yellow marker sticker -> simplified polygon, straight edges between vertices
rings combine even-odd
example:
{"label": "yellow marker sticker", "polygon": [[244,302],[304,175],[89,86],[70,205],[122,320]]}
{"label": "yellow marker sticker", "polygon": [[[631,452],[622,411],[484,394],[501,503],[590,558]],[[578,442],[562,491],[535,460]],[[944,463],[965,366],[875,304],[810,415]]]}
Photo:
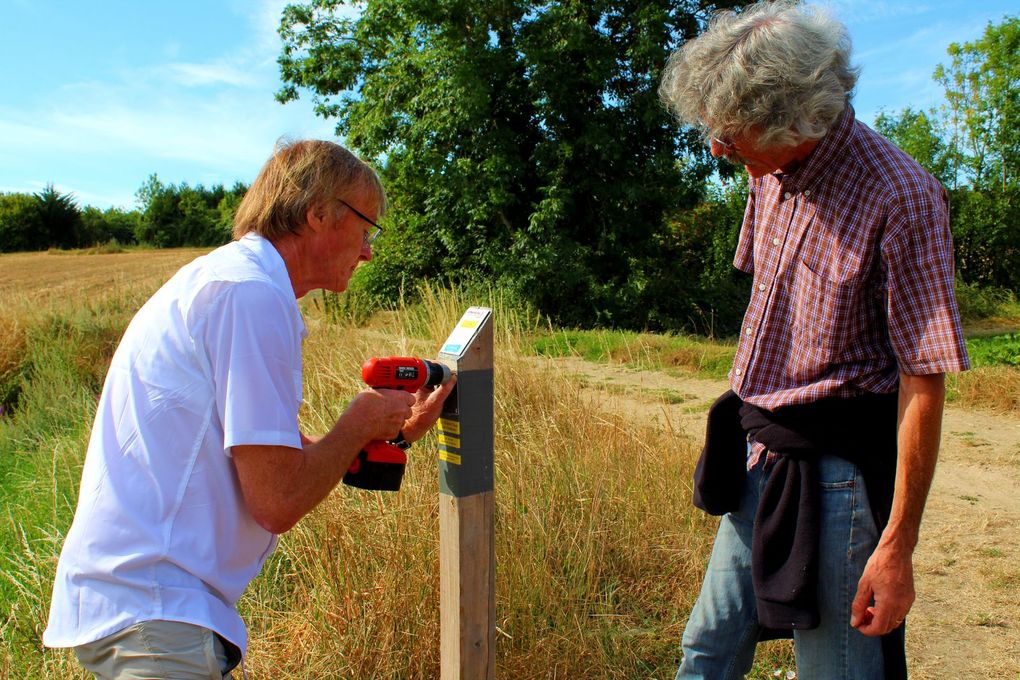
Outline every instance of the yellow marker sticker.
{"label": "yellow marker sticker", "polygon": [[459,326],[463,328],[475,328],[479,326],[479,321],[475,319],[465,319],[460,322]]}
{"label": "yellow marker sticker", "polygon": [[455,435],[460,435],[461,430],[459,421],[440,418],[438,422],[440,432],[443,432]]}
{"label": "yellow marker sticker", "polygon": [[461,464],[461,456],[455,453],[443,450],[439,451],[439,459],[452,464],[459,465]]}
{"label": "yellow marker sticker", "polygon": [[448,436],[442,433],[438,434],[438,440],[441,445],[445,445],[454,448],[460,448],[460,439],[456,437]]}

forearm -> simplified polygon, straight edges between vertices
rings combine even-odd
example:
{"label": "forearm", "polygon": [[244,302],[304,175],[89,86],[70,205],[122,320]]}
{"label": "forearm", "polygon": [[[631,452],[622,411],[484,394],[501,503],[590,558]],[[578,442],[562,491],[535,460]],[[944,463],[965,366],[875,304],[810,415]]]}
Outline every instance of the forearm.
{"label": "forearm", "polygon": [[920,376],[901,374],[898,422],[898,454],[894,496],[889,521],[880,541],[881,546],[911,553],[916,545],[923,511],[934,474],[939,449],[942,415],[945,397],[944,376],[940,374]]}
{"label": "forearm", "polygon": [[867,636],[883,635],[899,626],[909,611],[915,598],[912,555],[917,542],[922,514],[934,473],[938,453],[944,397],[944,379],[942,375],[916,376],[901,374],[898,421],[898,452],[894,496],[889,520],[862,574],[852,608],[851,625]]}
{"label": "forearm", "polygon": [[319,504],[336,486],[350,467],[359,452],[370,441],[371,436],[357,423],[357,419],[345,413],[327,434],[319,437],[310,437],[304,445],[301,458],[305,467],[297,476],[301,479],[291,497],[291,502],[300,512],[298,519]]}
{"label": "forearm", "polygon": [[321,502],[339,482],[361,450],[371,441],[394,438],[403,427],[409,441],[414,441],[434,424],[453,385],[453,381],[418,399],[400,390],[364,390],[353,399],[332,429],[322,437],[300,435],[301,448],[258,445],[233,447],[232,452],[246,506],[256,521],[264,528],[274,533],[283,533]]}
{"label": "forearm", "polygon": [[356,419],[344,414],[329,433],[321,437],[302,437],[303,449],[280,446],[234,446],[233,453],[246,503],[252,515],[259,524],[271,532],[279,534],[288,530],[323,500],[339,482],[361,449],[369,440],[369,435],[357,425]]}

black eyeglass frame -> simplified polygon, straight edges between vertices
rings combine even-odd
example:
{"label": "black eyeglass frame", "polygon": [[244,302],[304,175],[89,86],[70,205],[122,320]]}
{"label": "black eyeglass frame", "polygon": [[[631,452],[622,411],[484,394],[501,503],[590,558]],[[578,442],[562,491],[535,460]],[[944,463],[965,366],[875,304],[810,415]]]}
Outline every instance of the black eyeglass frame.
{"label": "black eyeglass frame", "polygon": [[364,240],[370,246],[382,232],[383,230],[377,223],[369,218],[345,200],[340,198],[336,198],[337,201],[341,203],[353,212],[355,215],[369,224],[374,228],[373,232],[365,232]]}

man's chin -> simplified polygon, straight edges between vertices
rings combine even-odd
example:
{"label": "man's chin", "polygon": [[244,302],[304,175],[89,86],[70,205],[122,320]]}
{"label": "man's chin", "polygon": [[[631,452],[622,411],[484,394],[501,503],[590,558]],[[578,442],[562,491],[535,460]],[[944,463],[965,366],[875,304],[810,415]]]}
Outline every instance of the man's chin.
{"label": "man's chin", "polygon": [[338,293],[342,293],[346,291],[348,287],[349,282],[349,278],[339,281],[338,281],[330,285],[326,285],[322,286],[322,289],[331,292]]}

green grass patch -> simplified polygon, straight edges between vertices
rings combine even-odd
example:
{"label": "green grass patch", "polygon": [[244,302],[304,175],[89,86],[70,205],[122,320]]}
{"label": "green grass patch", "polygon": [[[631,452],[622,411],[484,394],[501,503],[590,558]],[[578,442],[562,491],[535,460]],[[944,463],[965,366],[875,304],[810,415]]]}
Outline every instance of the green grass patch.
{"label": "green grass patch", "polygon": [[118,308],[122,301],[112,299],[107,303],[46,311],[19,324],[25,337],[12,369],[6,372],[7,393],[15,389],[18,398],[7,401],[5,414],[0,419],[0,547],[0,613],[0,659],[0,677],[72,677],[64,652],[41,652],[41,634],[46,625],[56,557],[73,514],[81,468],[99,392],[109,360],[131,312]]}
{"label": "green grass patch", "polygon": [[974,367],[989,366],[1005,366],[1020,367],[1020,333],[1007,333],[995,336],[970,338],[966,342],[968,354]]}
{"label": "green grass patch", "polygon": [[539,355],[553,357],[576,357],[595,362],[620,364],[635,368],[691,374],[706,378],[725,379],[735,352],[735,344],[683,335],[642,333],[614,330],[556,330],[533,335],[530,340],[530,349]]}

